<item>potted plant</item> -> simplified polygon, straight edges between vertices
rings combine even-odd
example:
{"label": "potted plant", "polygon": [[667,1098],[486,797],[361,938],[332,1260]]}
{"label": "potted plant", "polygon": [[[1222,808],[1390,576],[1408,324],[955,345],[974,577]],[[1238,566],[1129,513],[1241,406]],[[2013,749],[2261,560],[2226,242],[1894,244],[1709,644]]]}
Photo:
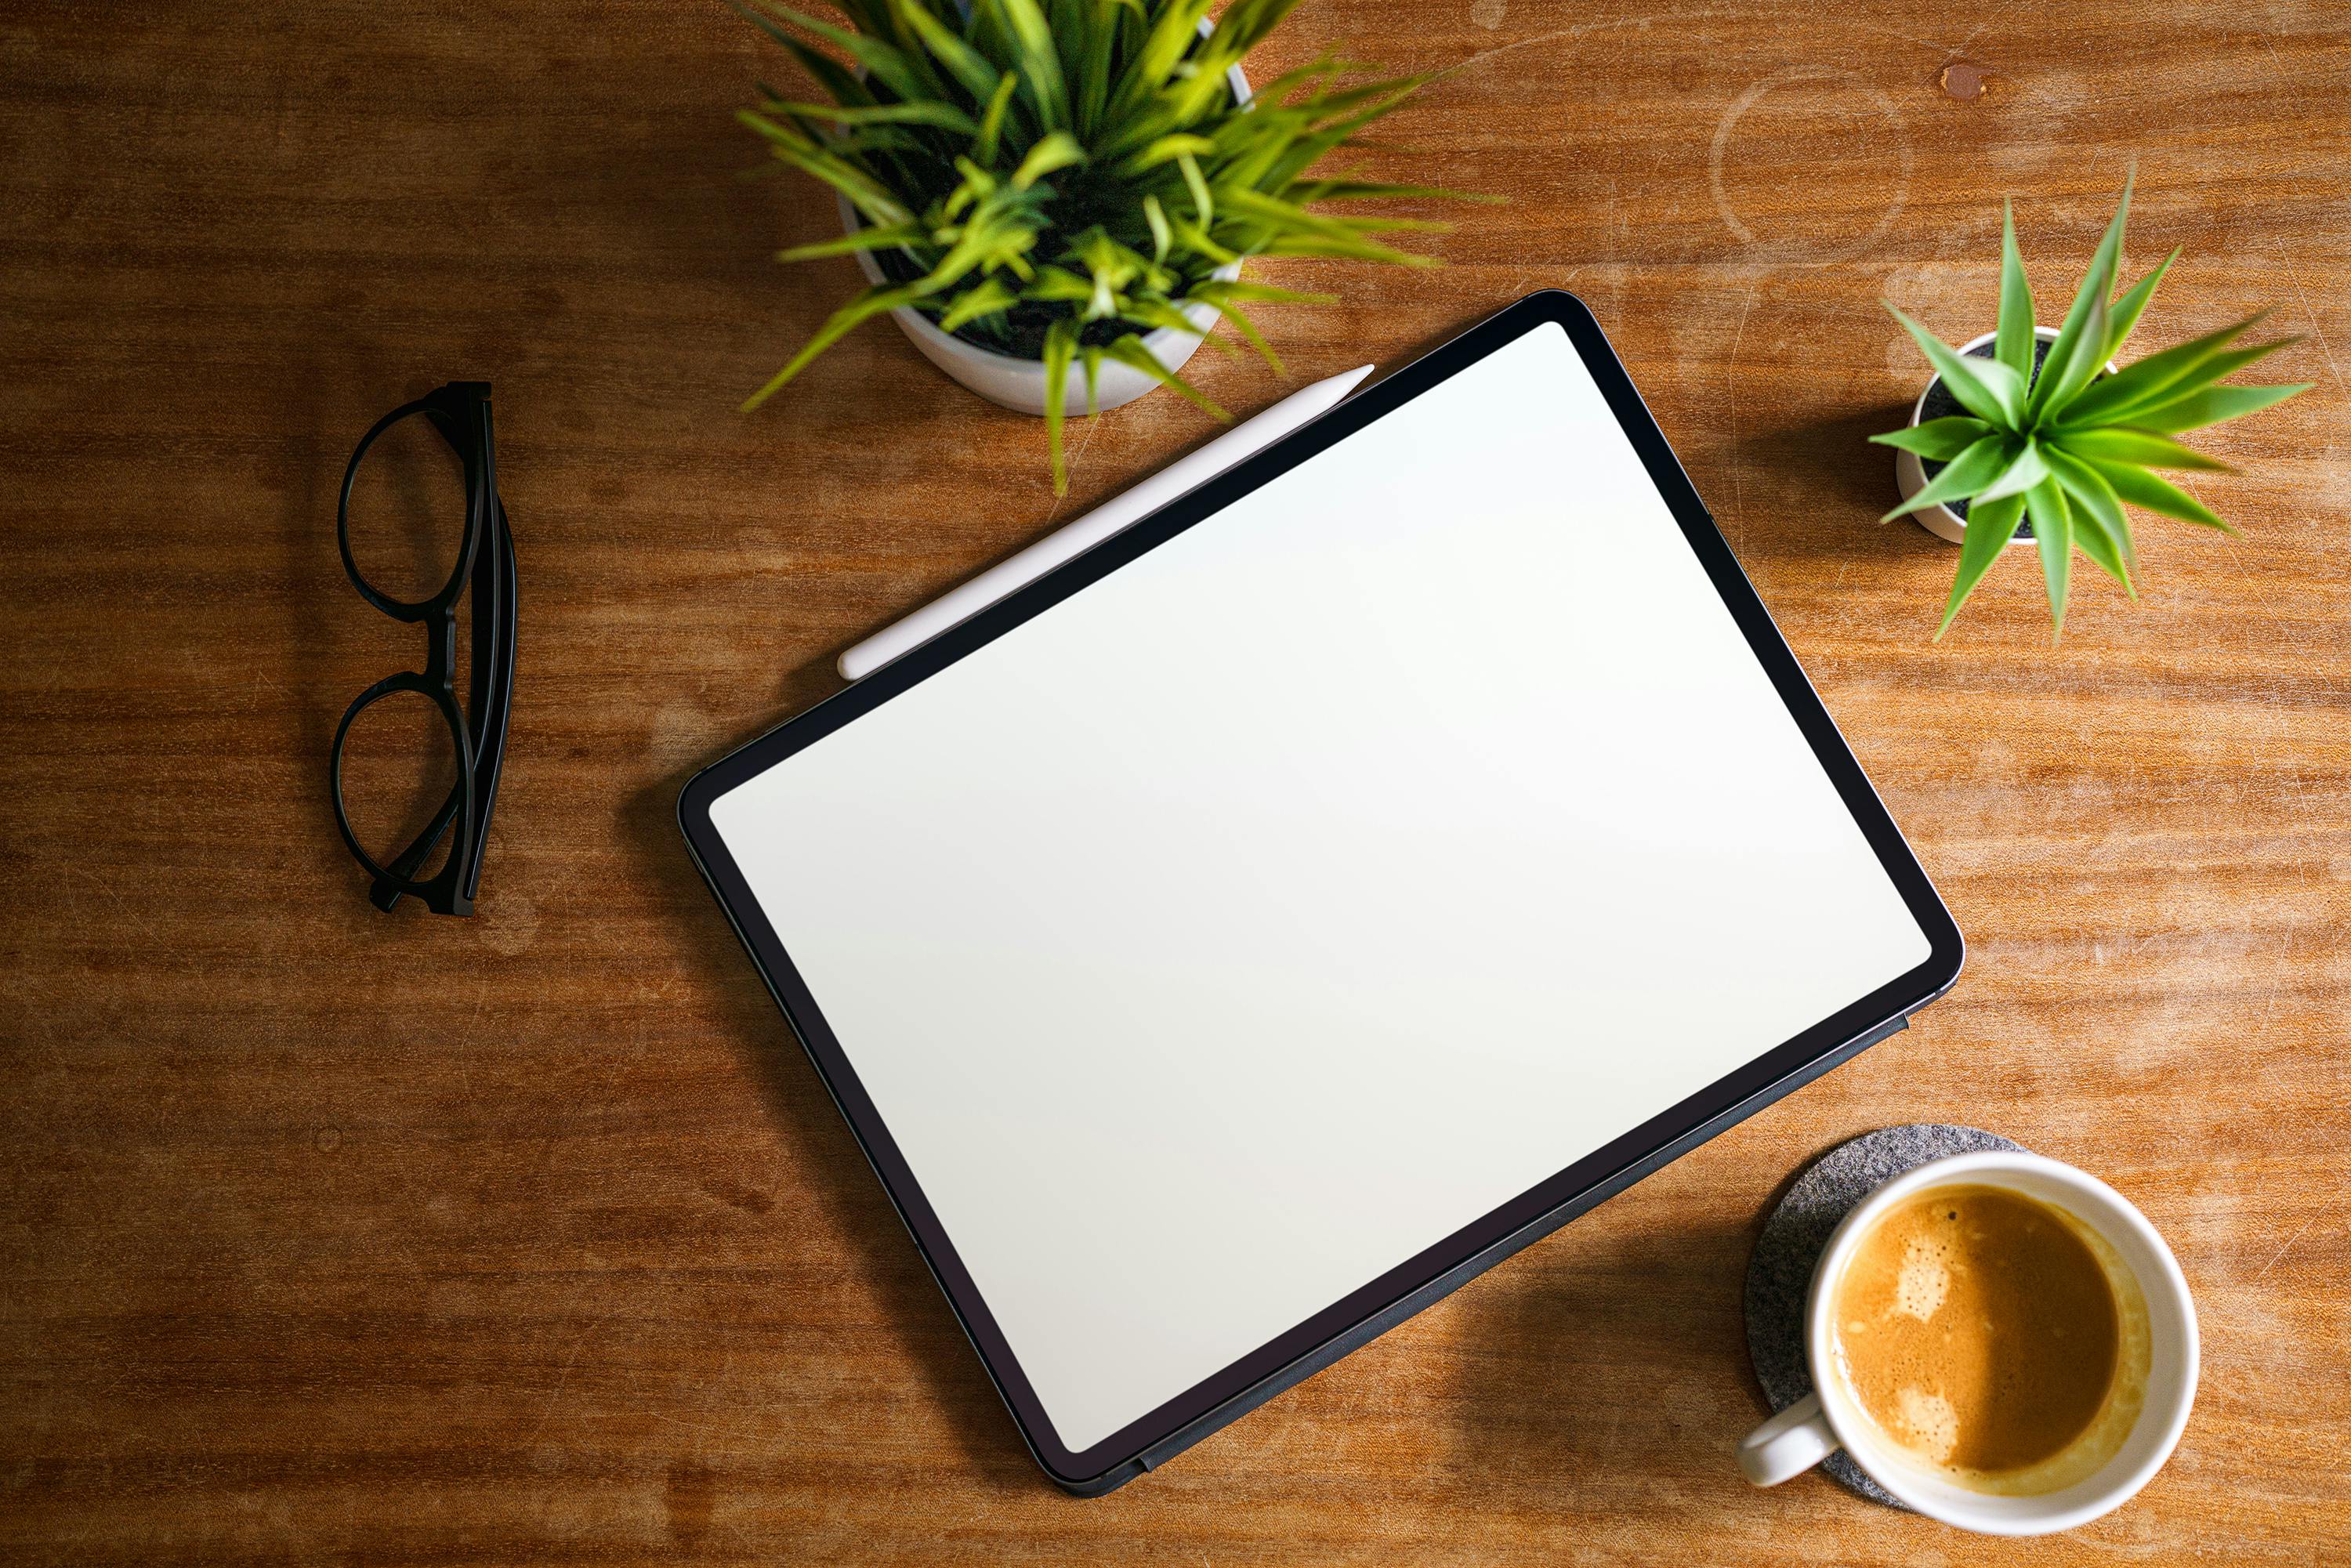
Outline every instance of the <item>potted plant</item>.
{"label": "potted plant", "polygon": [[782,261],[853,253],[869,280],[743,408],[755,409],[849,330],[888,312],[932,362],[991,401],[1046,418],[1055,491],[1066,489],[1061,423],[1168,385],[1220,419],[1229,417],[1177,373],[1220,317],[1280,371],[1280,361],[1242,308],[1256,302],[1329,300],[1241,278],[1245,256],[1302,256],[1434,266],[1373,235],[1448,225],[1321,210],[1330,204],[1453,193],[1309,173],[1318,162],[1411,96],[1420,78],[1340,83],[1348,67],[1326,55],[1250,92],[1238,63],[1284,16],[1295,0],[1235,0],[1210,24],[1207,0],[979,0],[934,10],[923,0],[838,0],[846,27],[766,0],[744,13],[789,52],[832,101],[798,101],[763,86],[764,103],[738,117],[764,139],[774,160],[823,182],[840,199],[843,235],[779,252]]}
{"label": "potted plant", "polygon": [[2114,363],[2178,251],[2120,297],[2114,293],[2131,190],[2128,185],[2060,329],[2036,328],[2032,296],[2022,267],[2011,207],[2004,216],[2001,278],[1996,330],[1953,350],[1888,302],[1886,307],[1916,340],[1936,372],[1903,429],[1869,438],[1897,449],[1896,474],[1904,500],[1886,519],[1908,512],[1934,532],[1962,546],[1958,570],[1936,638],[1939,638],[2006,545],[2028,540],[2036,546],[2053,612],[2053,637],[2062,630],[2074,547],[2132,595],[2136,554],[2124,504],[2230,532],[2235,531],[2196,498],[2151,470],[2231,470],[2173,439],[2183,432],[2245,415],[2306,391],[2311,383],[2222,387],[2220,380],[2297,339],[2232,347],[2259,314],[2117,369]]}

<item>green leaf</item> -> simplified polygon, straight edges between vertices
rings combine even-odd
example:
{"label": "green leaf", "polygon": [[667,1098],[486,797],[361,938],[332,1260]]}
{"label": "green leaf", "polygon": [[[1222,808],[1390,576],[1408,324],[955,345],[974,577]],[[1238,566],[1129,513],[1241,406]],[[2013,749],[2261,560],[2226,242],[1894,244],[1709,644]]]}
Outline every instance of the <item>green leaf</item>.
{"label": "green leaf", "polygon": [[1982,437],[1971,444],[1917,492],[1884,516],[1881,523],[1951,500],[1968,498],[2005,471],[2014,460],[2013,437],[1998,433]]}
{"label": "green leaf", "polygon": [[1351,67],[1327,51],[1312,60],[1256,85],[1254,96],[1260,108],[1279,106],[1296,90],[1327,81]]}
{"label": "green leaf", "polygon": [[1100,370],[1103,356],[1100,347],[1093,345],[1081,345],[1080,359],[1085,376],[1087,413],[1090,417],[1099,412],[1098,382]]}
{"label": "green leaf", "polygon": [[1234,346],[1213,335],[1202,334],[1190,319],[1173,305],[1151,299],[1126,300],[1121,312],[1123,319],[1141,321],[1153,326],[1200,336],[1207,346],[1218,352],[1228,356],[1238,351]]}
{"label": "green leaf", "polygon": [[771,154],[840,191],[868,222],[884,226],[905,223],[914,215],[863,170],[828,152],[807,148],[796,135],[748,110],[737,112],[737,118],[769,139]]}
{"label": "green leaf", "polygon": [[1279,193],[1281,199],[1301,204],[1320,202],[1380,199],[1439,199],[1483,204],[1507,204],[1510,198],[1498,193],[1461,192],[1447,187],[1339,180],[1322,181],[1295,181]]}
{"label": "green leaf", "polygon": [[[2028,419],[2038,420],[2047,406],[2060,368],[2074,364],[2085,332],[2089,332],[2092,368],[2099,362],[2095,351],[2104,344],[2106,333],[2106,304],[2111,295],[2130,203],[2132,182],[2127,179],[2116,210],[2095,253],[2039,376],[2035,379],[2022,412]],[[2095,310],[2096,324],[2094,331],[2089,325]]]}
{"label": "green leaf", "polygon": [[891,35],[893,30],[889,10],[891,0],[839,0],[835,6],[864,31],[878,36]]}
{"label": "green leaf", "polygon": [[2176,434],[2241,417],[2309,391],[2315,383],[2208,388],[2130,415],[2132,427],[2165,434]]}
{"label": "green leaf", "polygon": [[2123,501],[2145,509],[2234,535],[2237,531],[2191,496],[2145,469],[2126,464],[2114,464],[2094,459],[2085,459],[2116,491]]}
{"label": "green leaf", "polygon": [[919,225],[910,223],[885,226],[864,226],[841,236],[792,247],[777,253],[777,261],[795,261],[919,244],[926,235]]}
{"label": "green leaf", "polygon": [[2079,457],[2140,466],[2223,472],[2235,472],[2229,465],[2198,453],[2159,434],[2126,427],[2114,426],[2087,429],[2069,429],[2058,434],[2057,440],[2065,450]]}
{"label": "green leaf", "polygon": [[[1417,219],[1398,216],[1347,215],[1329,219],[1343,232],[1353,235],[1404,232],[1440,234],[1452,232],[1458,225],[1447,221]],[[1309,214],[1322,218],[1325,214]]]}
{"label": "green leaf", "polygon": [[1335,120],[1319,124],[1311,134],[1302,138],[1253,179],[1263,187],[1275,188],[1301,175],[1325,153],[1341,147],[1372,150],[1369,143],[1354,136],[1356,131],[1401,107],[1429,78],[1412,77],[1376,85],[1383,94],[1367,107]]}
{"label": "green leaf", "polygon": [[1249,254],[1275,256],[1308,256],[1375,262],[1424,269],[1443,267],[1442,258],[1405,252],[1357,238],[1332,238],[1309,233],[1282,235],[1252,242],[1249,247]]}
{"label": "green leaf", "polygon": [[1024,292],[1024,298],[1043,301],[1076,301],[1090,298],[1092,288],[1092,283],[1060,265],[1049,265],[1040,268],[1034,280]]}
{"label": "green leaf", "polygon": [[2076,543],[2135,599],[2137,594],[2128,575],[2135,553],[2128,527],[2115,490],[2095,469],[2059,449],[2050,448],[2044,454],[2050,470],[2067,497],[2076,528]]}
{"label": "green leaf", "polygon": [[1978,507],[1970,505],[1957,575],[1947,602],[1945,613],[1934,637],[1939,641],[1991,564],[1998,559],[2013,536],[2023,517],[2024,501],[2022,496],[2012,496]]}
{"label": "green leaf", "polygon": [[1331,304],[1339,302],[1335,294],[1297,291],[1244,278],[1228,279],[1213,278],[1192,289],[1188,298],[1207,300],[1229,299],[1273,303]]}
{"label": "green leaf", "polygon": [[2111,578],[2125,588],[2126,594],[2135,601],[2137,597],[2135,587],[2131,582],[2120,543],[2108,530],[2102,520],[2087,513],[2069,489],[2066,493],[2074,530],[2072,543]]}
{"label": "green leaf", "polygon": [[2109,313],[2107,340],[2100,361],[2111,361],[2119,354],[2164,275],[2181,252],[2176,246],[2156,268],[2118,300]]}
{"label": "green leaf", "polygon": [[1234,0],[1220,18],[1213,43],[1224,43],[1235,57],[1247,52],[1271,32],[1296,5],[1299,0]]}
{"label": "green leaf", "polygon": [[1982,437],[1994,433],[1994,427],[1984,421],[1962,415],[1942,417],[1893,432],[1868,436],[1870,442],[1908,451],[1928,459],[1949,462]]}
{"label": "green leaf", "polygon": [[1055,131],[1040,140],[1033,146],[1011,176],[1009,185],[1016,191],[1026,190],[1045,175],[1061,168],[1085,162],[1086,153],[1075,139],[1066,131]]}
{"label": "green leaf", "polygon": [[2142,413],[2186,398],[2214,385],[2225,377],[2257,361],[2297,339],[2285,339],[2241,349],[2219,350],[2208,354],[2184,371],[2175,370],[2158,388],[2103,408],[2085,417],[2070,409],[2058,422],[2061,427],[2078,425],[2090,426],[2136,423]]}
{"label": "green leaf", "polygon": [[993,164],[997,158],[1003,128],[1011,101],[1019,84],[1018,78],[1008,72],[1001,75],[987,99],[973,149],[974,157],[982,164]]}
{"label": "green leaf", "polygon": [[950,333],[976,319],[1001,313],[1016,303],[1018,298],[999,278],[988,277],[977,287],[964,292],[938,319],[940,329]]}
{"label": "green leaf", "polygon": [[847,130],[827,141],[825,150],[838,156],[855,159],[862,166],[871,166],[861,155],[870,152],[901,153],[920,152],[925,144],[914,133],[891,125],[869,125]]}
{"label": "green leaf", "polygon": [[927,125],[969,136],[977,134],[977,127],[970,117],[950,104],[934,101],[872,105],[855,107],[814,103],[771,101],[763,106],[767,110],[829,120],[843,124],[907,123]]}
{"label": "green leaf", "polygon": [[1142,204],[1144,217],[1153,239],[1155,262],[1165,262],[1173,243],[1173,234],[1163,208],[1155,195],[1144,195]]}
{"label": "green leaf", "polygon": [[2022,380],[2013,370],[1999,361],[1968,358],[1949,348],[1924,328],[1889,302],[1881,301],[1911,335],[1956,400],[1971,413],[2004,430],[2020,430],[2024,391]]}
{"label": "green leaf", "polygon": [[760,8],[840,47],[863,67],[871,78],[883,84],[902,100],[914,100],[928,97],[919,74],[900,49],[882,38],[860,32],[843,29],[773,0],[750,0]]}
{"label": "green leaf", "polygon": [[1195,41],[1198,21],[1208,9],[1208,0],[1176,0],[1159,12],[1142,43],[1132,57],[1113,91],[1106,118],[1118,119],[1166,80]]}
{"label": "green leaf", "polygon": [[[1164,89],[1163,104],[1175,124],[1191,124],[1213,113],[1231,98],[1226,72],[1240,59],[1240,53],[1213,35],[1209,40],[1195,48],[1186,66]],[[1225,15],[1229,19],[1234,8],[1229,6]]]}
{"label": "green leaf", "polygon": [[[775,22],[741,4],[733,4],[732,8],[794,57],[807,73],[839,101],[845,104],[869,104],[876,101],[866,85],[835,61],[810,47]],[[780,95],[762,86],[762,97],[772,99]]]}
{"label": "green leaf", "polygon": [[1042,346],[1042,361],[1045,376],[1044,415],[1053,489],[1056,497],[1066,495],[1069,482],[1064,461],[1062,432],[1069,369],[1078,344],[1079,326],[1073,319],[1064,318],[1049,324]]}
{"label": "green leaf", "polygon": [[977,102],[989,102],[996,91],[1002,73],[917,0],[894,0],[895,7],[925,48]]}
{"label": "green leaf", "polygon": [[2061,338],[2043,364],[2035,393],[2043,417],[2053,419],[2056,411],[2064,410],[2104,367],[2099,352],[2107,336],[2108,310],[2104,298],[2093,298],[2078,324],[2079,329],[2069,347]]}
{"label": "green leaf", "polygon": [[1197,155],[1214,152],[1216,145],[1210,139],[1188,132],[1177,132],[1158,137],[1119,164],[1119,173],[1130,177],[1138,176],[1187,153]]}
{"label": "green leaf", "polygon": [[1176,154],[1176,162],[1195,208],[1195,220],[1204,231],[1214,222],[1215,207],[1208,188],[1194,155],[1187,151]]}
{"label": "green leaf", "polygon": [[1071,124],[1066,86],[1050,26],[1035,0],[979,0],[987,8],[1002,17],[1019,49],[1019,66],[1042,125],[1050,130],[1064,130]]}
{"label": "green leaf", "polygon": [[1243,259],[1240,254],[1221,245],[1198,225],[1188,219],[1170,214],[1171,225],[1184,246],[1203,256],[1217,267],[1232,265]]}
{"label": "green leaf", "polygon": [[2074,532],[2070,507],[2054,478],[2046,478],[2025,494],[2026,509],[2033,527],[2053,615],[2053,642],[2061,637],[2069,589]]}
{"label": "green leaf", "polygon": [[2259,314],[2196,339],[2146,357],[2090,385],[2056,417],[2057,423],[2086,423],[2110,420],[2133,404],[2152,402],[2220,358],[2227,344],[2262,319]]}
{"label": "green leaf", "polygon": [[2021,256],[2013,222],[2012,203],[2004,201],[2001,275],[1994,358],[2018,373],[2020,377],[2029,379],[2034,371],[2035,325],[2033,298]]}
{"label": "green leaf", "polygon": [[1401,265],[1427,267],[1437,265],[1437,259],[1401,252],[1368,240],[1343,222],[1306,212],[1289,203],[1244,188],[1228,192],[1225,204],[1228,213],[1259,232],[1249,247],[1263,254],[1326,255],[1389,261]]}
{"label": "green leaf", "polygon": [[1235,328],[1259,354],[1276,375],[1286,376],[1287,372],[1282,361],[1249,318],[1230,298],[1219,302],[1217,307],[1221,316],[1233,324]]}
{"label": "green leaf", "polygon": [[1093,135],[1099,125],[1106,104],[1112,65],[1116,55],[1123,4],[1129,5],[1137,15],[1143,15],[1142,0],[1067,0],[1062,8],[1074,37],[1071,47],[1064,50],[1065,72],[1073,66],[1077,78],[1072,105],[1073,128],[1081,139]]}
{"label": "green leaf", "polygon": [[846,333],[872,317],[914,302],[920,297],[918,285],[868,288],[835,312],[781,371],[741,405],[739,412],[747,413],[755,410],[794,378],[806,365]]}
{"label": "green leaf", "polygon": [[753,110],[737,110],[735,117],[770,143],[771,148],[781,147],[806,153],[820,153],[823,150],[814,135],[799,127],[779,125]]}
{"label": "green leaf", "polygon": [[1167,369],[1142,345],[1139,337],[1128,334],[1102,347],[1104,354],[1140,370],[1160,384],[1173,390],[1220,422],[1229,423],[1232,415]]}
{"label": "green leaf", "polygon": [[2028,437],[2016,451],[2008,465],[1989,484],[1977,491],[1971,502],[1971,510],[1974,503],[1998,500],[2012,495],[2027,492],[2047,476],[2049,470],[2038,442]]}

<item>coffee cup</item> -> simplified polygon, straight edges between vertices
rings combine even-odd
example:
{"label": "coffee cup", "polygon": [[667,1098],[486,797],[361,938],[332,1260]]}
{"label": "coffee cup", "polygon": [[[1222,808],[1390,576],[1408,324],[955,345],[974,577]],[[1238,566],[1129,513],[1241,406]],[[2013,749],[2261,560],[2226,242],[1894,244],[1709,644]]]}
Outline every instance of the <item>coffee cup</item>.
{"label": "coffee cup", "polygon": [[1842,1449],[1886,1491],[1917,1512],[1965,1529],[1999,1535],[2034,1535],[2077,1527],[2131,1499],[2166,1462],[2185,1427],[2199,1375],[2197,1317],[2185,1279],[2163,1239],[2136,1207],[2103,1182],[2062,1163],[2020,1151],[1991,1151],[1939,1159],[1891,1178],[1857,1205],[1833,1232],[1814,1269],[1807,1303],[1804,1343],[1814,1391],[1754,1429],[1737,1450],[1741,1471],[1757,1486],[1779,1485]]}

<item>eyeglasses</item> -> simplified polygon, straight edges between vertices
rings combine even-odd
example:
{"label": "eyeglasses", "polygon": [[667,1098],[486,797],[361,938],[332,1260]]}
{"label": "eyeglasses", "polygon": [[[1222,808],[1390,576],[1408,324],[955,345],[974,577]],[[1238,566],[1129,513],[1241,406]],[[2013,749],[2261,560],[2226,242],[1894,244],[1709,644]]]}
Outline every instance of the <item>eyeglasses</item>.
{"label": "eyeglasses", "polygon": [[[401,622],[423,625],[427,637],[423,672],[390,674],[364,690],[345,711],[334,737],[329,775],[337,825],[351,852],[371,877],[371,902],[389,913],[406,894],[443,915],[471,915],[505,750],[515,656],[517,579],[511,535],[496,486],[489,383],[457,381],[386,414],[361,437],[346,468],[338,506],[339,544],[347,576],[366,602]],[[473,592],[467,705],[461,711],[455,695],[458,670],[457,605],[469,587]],[[447,857],[429,878],[419,876],[454,828]],[[440,449],[405,421],[420,417],[440,438]],[[380,439],[396,431],[384,454],[362,469]],[[431,588],[428,597],[409,600],[388,589]],[[355,824],[347,789],[361,797],[361,821]],[[354,484],[362,498],[355,547]],[[431,813],[399,849],[392,849],[428,810]]]}

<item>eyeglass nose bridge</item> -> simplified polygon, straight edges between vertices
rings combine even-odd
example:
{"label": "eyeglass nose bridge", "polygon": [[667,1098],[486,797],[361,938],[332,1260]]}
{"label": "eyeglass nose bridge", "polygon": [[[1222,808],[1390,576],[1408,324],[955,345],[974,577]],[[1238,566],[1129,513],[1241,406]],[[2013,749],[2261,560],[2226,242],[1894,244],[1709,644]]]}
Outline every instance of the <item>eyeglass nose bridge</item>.
{"label": "eyeglass nose bridge", "polygon": [[440,692],[454,695],[456,665],[457,630],[455,616],[445,616],[426,623],[426,656],[423,677]]}

